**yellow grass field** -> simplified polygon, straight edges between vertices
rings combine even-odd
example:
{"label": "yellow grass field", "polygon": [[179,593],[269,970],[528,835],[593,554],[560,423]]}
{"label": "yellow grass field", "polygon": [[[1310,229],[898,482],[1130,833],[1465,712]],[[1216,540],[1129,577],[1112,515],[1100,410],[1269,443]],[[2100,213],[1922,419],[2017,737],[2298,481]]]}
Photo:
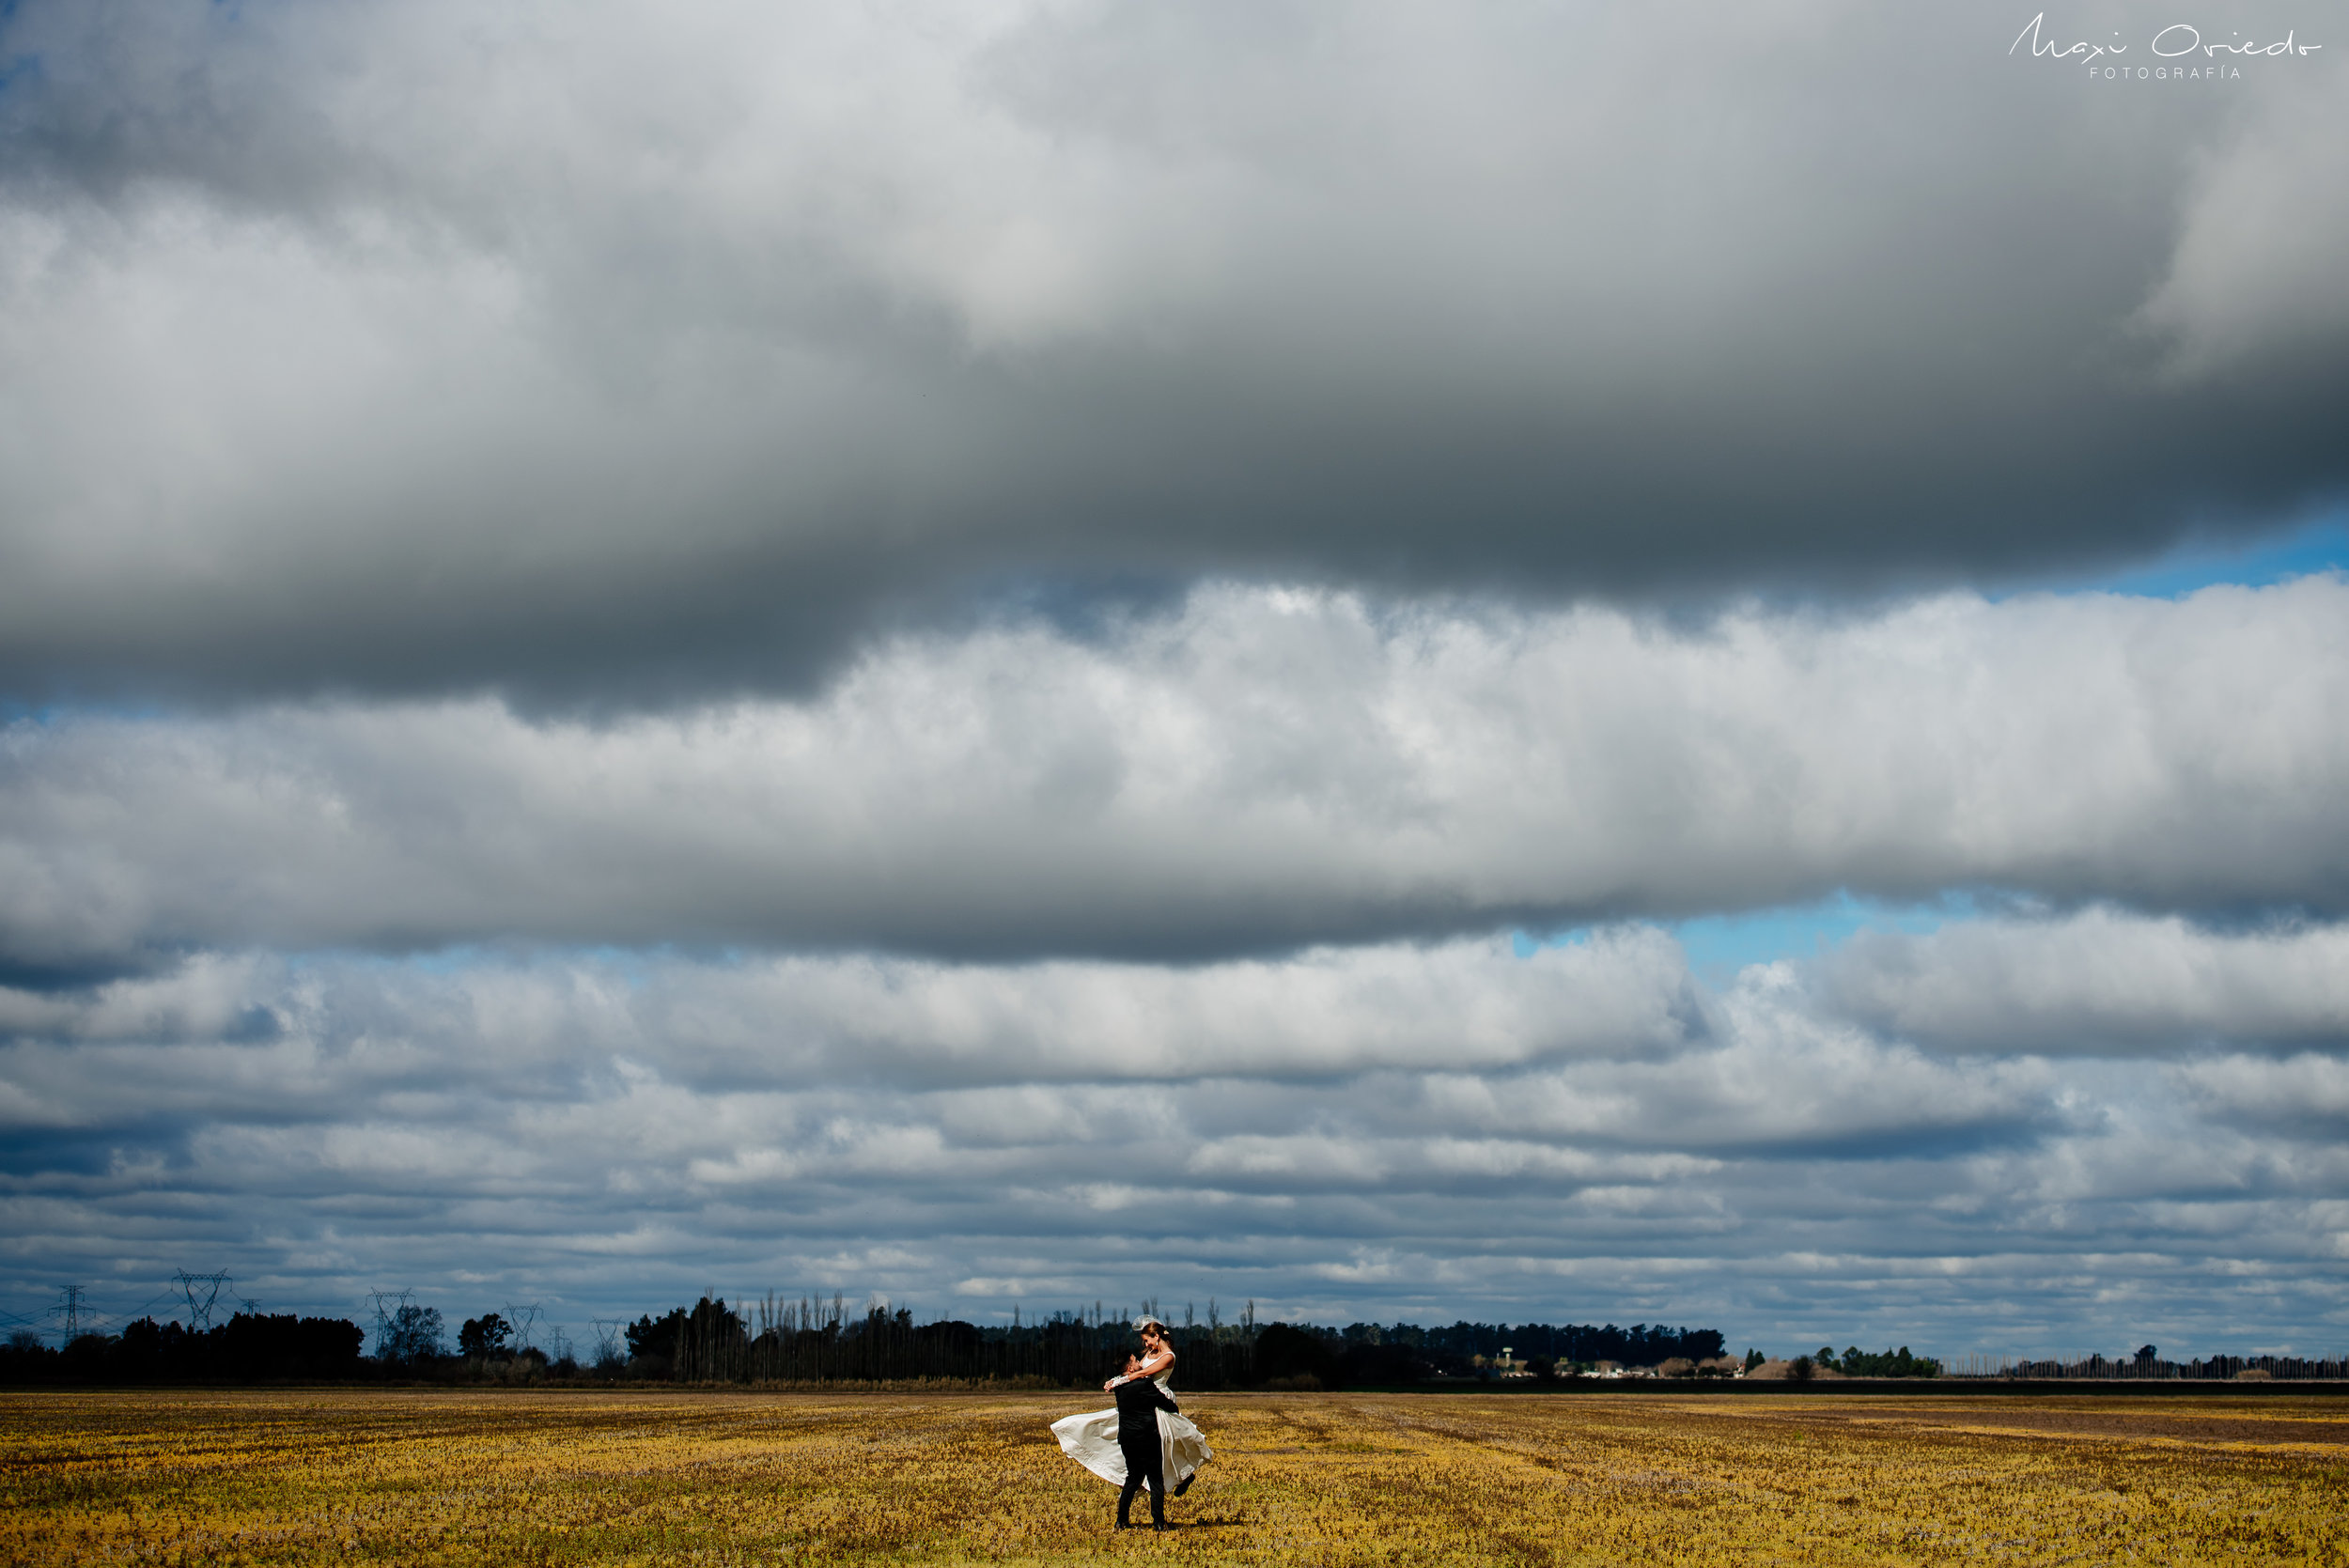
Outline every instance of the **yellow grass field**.
{"label": "yellow grass field", "polygon": [[2321,1398],[2231,1399],[1193,1395],[1185,1405],[1220,1452],[1160,1535],[1108,1531],[1113,1491],[1063,1458],[1045,1428],[1050,1418],[1089,1406],[1084,1396],[916,1396],[330,1391],[148,1393],[0,1393],[0,1556],[11,1563],[784,1563],[1175,1561],[1189,1563],[2349,1563],[2349,1403]]}

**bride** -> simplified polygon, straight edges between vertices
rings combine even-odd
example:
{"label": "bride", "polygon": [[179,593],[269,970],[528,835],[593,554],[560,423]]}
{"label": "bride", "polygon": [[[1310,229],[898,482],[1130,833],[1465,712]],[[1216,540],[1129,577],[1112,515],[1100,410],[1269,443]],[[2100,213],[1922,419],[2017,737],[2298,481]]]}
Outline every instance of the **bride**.
{"label": "bride", "polygon": [[[1051,1429],[1065,1452],[1098,1477],[1122,1487],[1127,1479],[1117,1436],[1118,1414],[1113,1408],[1067,1417],[1052,1423]],[[1199,1467],[1213,1456],[1198,1428],[1183,1416],[1159,1410],[1157,1415],[1163,1455],[1163,1469],[1171,1496],[1181,1496],[1188,1489]],[[1137,1375],[1151,1378],[1171,1394],[1171,1380],[1176,1358],[1165,1324],[1146,1315],[1135,1322],[1143,1342],[1143,1355]],[[1105,1392],[1127,1379],[1121,1376],[1104,1384]]]}

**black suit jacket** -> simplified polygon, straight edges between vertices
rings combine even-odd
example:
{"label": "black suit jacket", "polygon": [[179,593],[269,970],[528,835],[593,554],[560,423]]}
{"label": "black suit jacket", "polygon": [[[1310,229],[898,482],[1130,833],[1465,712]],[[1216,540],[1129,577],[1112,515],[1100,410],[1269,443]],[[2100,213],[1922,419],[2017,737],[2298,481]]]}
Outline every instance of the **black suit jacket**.
{"label": "black suit jacket", "polygon": [[1113,1392],[1119,1419],[1118,1430],[1121,1443],[1129,1438],[1146,1438],[1154,1443],[1158,1436],[1156,1411],[1162,1410],[1179,1414],[1179,1408],[1155,1382],[1145,1377],[1136,1377],[1116,1387]]}

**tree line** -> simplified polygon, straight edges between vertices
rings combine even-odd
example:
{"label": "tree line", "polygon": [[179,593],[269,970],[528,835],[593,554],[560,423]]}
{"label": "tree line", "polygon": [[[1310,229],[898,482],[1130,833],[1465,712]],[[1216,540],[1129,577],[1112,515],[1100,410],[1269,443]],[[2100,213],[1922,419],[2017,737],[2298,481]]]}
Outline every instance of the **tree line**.
{"label": "tree line", "polygon": [[[842,1300],[778,1300],[771,1296],[738,1308],[709,1296],[658,1317],[644,1315],[625,1329],[628,1354],[620,1371],[686,1382],[811,1383],[922,1380],[1002,1381],[1066,1388],[1098,1381],[1103,1363],[1135,1343],[1127,1311],[1062,1311],[1032,1323],[982,1327],[953,1319],[916,1325],[910,1311],[878,1304],[852,1314]],[[1721,1357],[1725,1343],[1719,1331],[1686,1327],[1472,1324],[1442,1326],[1353,1324],[1342,1328],[1286,1323],[1258,1324],[1252,1301],[1228,1322],[1211,1299],[1203,1317],[1188,1305],[1178,1314],[1144,1310],[1168,1318],[1182,1387],[1197,1389],[1392,1385],[1491,1375],[1504,1350],[1537,1377],[1607,1362],[1651,1365],[1676,1358],[1699,1360]]]}
{"label": "tree line", "polygon": [[201,1330],[145,1317],[113,1334],[86,1333],[53,1350],[31,1333],[18,1331],[0,1351],[0,1382],[14,1384],[176,1384],[348,1381],[381,1374],[387,1368],[362,1358],[366,1331],[350,1320],[240,1312],[225,1323]]}
{"label": "tree line", "polygon": [[2028,1379],[2100,1380],[2349,1380],[2349,1358],[2308,1358],[2278,1355],[2217,1356],[2179,1360],[2162,1358],[2150,1343],[2130,1356],[2108,1358],[2098,1353],[2082,1358],[2040,1359],[1969,1358],[1956,1367],[1958,1375]]}
{"label": "tree line", "polygon": [[[1081,1389],[1099,1382],[1105,1363],[1135,1343],[1129,1312],[1098,1304],[988,1327],[950,1318],[916,1324],[910,1309],[771,1296],[734,1302],[713,1296],[618,1325],[581,1356],[557,1328],[545,1347],[530,1342],[531,1308],[516,1322],[494,1311],[461,1322],[452,1336],[439,1310],[407,1301],[381,1307],[371,1334],[352,1320],[244,1312],[209,1329],[142,1317],[115,1333],[82,1333],[59,1348],[23,1329],[0,1345],[0,1384],[174,1384],[370,1381],[644,1382],[787,1386],[941,1383]],[[1252,1301],[1228,1319],[1212,1300],[1204,1312],[1144,1310],[1169,1319],[1186,1389],[1405,1387],[1509,1374],[1563,1378],[1605,1365],[1662,1368],[1667,1375],[1733,1369],[1719,1331],[1651,1325],[1354,1324],[1260,1323]],[[2349,1361],[2270,1356],[2168,1360],[2148,1344],[2132,1356],[2036,1361],[1968,1358],[1952,1364],[1909,1351],[1820,1350],[1788,1364],[1788,1376],[2254,1379],[2349,1378]],[[1765,1358],[1756,1350],[1744,1358],[1749,1372]]]}
{"label": "tree line", "polygon": [[1788,1377],[1795,1382],[1807,1381],[1818,1371],[1846,1377],[1889,1378],[1936,1378],[1943,1374],[1942,1363],[1934,1358],[1914,1356],[1906,1344],[1894,1351],[1864,1352],[1854,1344],[1839,1356],[1831,1346],[1822,1346],[1815,1354],[1797,1357],[1788,1368]]}
{"label": "tree line", "polygon": [[[363,1354],[368,1334],[350,1320],[242,1313],[205,1331],[144,1317],[113,1335],[87,1333],[54,1350],[26,1332],[0,1347],[0,1383],[173,1383],[382,1380],[637,1381],[786,1385],[938,1382],[1068,1388],[1097,1384],[1107,1362],[1135,1343],[1128,1311],[1095,1305],[999,1326],[947,1319],[916,1324],[910,1309],[771,1296],[736,1303],[714,1296],[624,1325],[582,1358],[557,1335],[553,1350],[518,1342],[517,1326],[494,1311],[460,1323],[453,1341],[439,1310],[407,1301],[380,1312],[372,1354]],[[1723,1339],[1716,1330],[1617,1326],[1353,1324],[1343,1328],[1259,1321],[1252,1301],[1228,1319],[1212,1299],[1204,1312],[1143,1310],[1169,1319],[1186,1389],[1362,1387],[1489,1376],[1503,1350],[1539,1376],[1610,1360],[1633,1365],[1719,1357]]]}

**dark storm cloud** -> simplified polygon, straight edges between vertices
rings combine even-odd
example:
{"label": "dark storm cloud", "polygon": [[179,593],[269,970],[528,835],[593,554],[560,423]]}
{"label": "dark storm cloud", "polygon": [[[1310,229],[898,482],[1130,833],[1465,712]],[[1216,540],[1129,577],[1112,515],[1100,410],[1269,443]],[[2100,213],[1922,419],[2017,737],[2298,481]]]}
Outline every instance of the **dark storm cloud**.
{"label": "dark storm cloud", "polygon": [[[2026,16],[1998,7],[1197,8],[1168,15],[1097,7],[772,8],[151,4],[20,6],[7,22],[6,152],[0,681],[13,691],[516,688],[620,699],[806,678],[862,631],[1030,575],[1178,582],[1206,570],[1554,594],[1881,584],[2140,552],[2186,527],[2266,527],[2344,482],[2334,427],[2349,386],[2338,58],[2252,61],[2240,83],[2142,92],[2007,52]],[[2322,19],[2222,5],[2205,22],[2267,33]],[[2050,23],[2082,37],[2134,19],[2094,7]]]}

